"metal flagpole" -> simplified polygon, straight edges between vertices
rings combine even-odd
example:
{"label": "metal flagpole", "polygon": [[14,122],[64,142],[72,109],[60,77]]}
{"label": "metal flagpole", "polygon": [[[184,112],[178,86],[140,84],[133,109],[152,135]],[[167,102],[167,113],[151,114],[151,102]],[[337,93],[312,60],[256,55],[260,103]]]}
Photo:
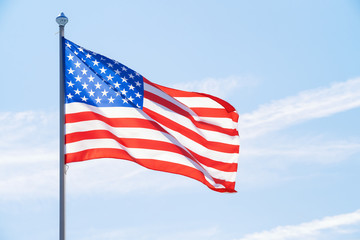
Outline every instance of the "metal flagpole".
{"label": "metal flagpole", "polygon": [[60,197],[59,202],[59,240],[65,240],[65,164],[64,151],[65,141],[64,132],[65,102],[64,89],[65,83],[64,85],[65,79],[64,81],[65,76],[64,71],[65,71],[64,66],[64,59],[65,57],[63,40],[64,38],[64,27],[68,21],[68,18],[62,13],[56,18],[56,22],[59,24],[59,28],[60,58],[60,90],[59,94],[60,94],[59,100],[60,112],[60,139],[59,148],[60,152],[59,171],[59,193]]}

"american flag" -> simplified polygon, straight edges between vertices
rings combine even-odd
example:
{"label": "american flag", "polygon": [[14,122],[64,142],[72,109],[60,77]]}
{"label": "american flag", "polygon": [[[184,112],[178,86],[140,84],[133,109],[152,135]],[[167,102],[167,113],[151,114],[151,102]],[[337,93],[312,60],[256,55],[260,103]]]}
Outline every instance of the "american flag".
{"label": "american flag", "polygon": [[183,91],[161,86],[151,82],[138,73],[116,61],[86,49],[64,38],[65,63],[65,163],[107,158],[133,161],[147,168],[155,170],[183,175],[200,181],[211,189],[220,192],[235,192],[235,182],[239,149],[239,138],[237,128],[238,115],[233,107],[228,103],[213,96],[201,93]]}

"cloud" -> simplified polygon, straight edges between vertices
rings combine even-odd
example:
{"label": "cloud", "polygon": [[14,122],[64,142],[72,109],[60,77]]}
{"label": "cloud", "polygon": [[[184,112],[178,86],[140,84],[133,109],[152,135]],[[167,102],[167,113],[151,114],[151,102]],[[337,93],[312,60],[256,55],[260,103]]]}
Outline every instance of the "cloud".
{"label": "cloud", "polygon": [[191,91],[207,93],[221,98],[225,98],[232,94],[235,90],[241,87],[249,87],[254,86],[258,83],[254,78],[250,77],[229,76],[225,78],[208,78],[198,81],[186,82],[174,84],[171,87],[187,91]]}
{"label": "cloud", "polygon": [[0,150],[1,154],[0,163],[0,200],[20,200],[26,198],[36,198],[45,196],[49,196],[53,197],[57,195],[57,173],[58,147],[57,132],[58,126],[57,115],[55,112],[33,111],[25,111],[23,112],[4,112],[0,113]]}
{"label": "cloud", "polygon": [[239,130],[242,138],[254,138],[272,131],[279,130],[289,126],[295,124],[308,120],[318,118],[329,116],[336,113],[359,107],[360,105],[360,78],[350,80],[334,84],[327,88],[322,88],[300,92],[297,96],[293,96],[283,99],[274,101],[268,104],[262,105],[256,110],[250,113],[240,115],[239,120]]}
{"label": "cloud", "polygon": [[[56,112],[33,111],[0,113],[0,149],[1,153],[0,166],[0,199],[7,200],[22,198],[45,197],[54,197],[57,193],[58,177],[58,116]],[[308,139],[280,139],[262,142],[257,139],[249,139],[243,142],[240,153],[242,161],[239,168],[239,182],[248,186],[252,186],[262,179],[271,179],[270,183],[284,177],[273,169],[277,167],[282,168],[287,168],[296,162],[301,163],[308,160],[311,164],[337,162],[360,150],[360,142],[356,140],[336,141],[330,141],[312,137]],[[298,95],[270,103],[249,114],[243,114],[240,118],[240,132],[243,137],[255,137],[303,121],[318,117],[323,117],[341,111],[360,106],[360,78],[340,83],[334,84],[330,87],[302,92]],[[76,164],[71,164],[67,176],[68,187],[67,191],[75,196],[79,194],[91,194],[95,192],[107,192],[119,194],[124,194],[131,191],[146,191],[155,187],[156,191],[165,191],[169,189],[189,189],[193,187],[198,187],[199,183],[180,176],[152,171],[126,161],[108,160],[102,159]],[[198,82],[188,86],[200,91],[201,87],[206,88],[215,79]],[[230,78],[223,81],[233,82],[233,86],[239,86],[240,78]],[[257,176],[256,181],[251,180],[251,175]],[[246,173],[240,172],[246,167]],[[263,170],[262,178],[258,176]],[[221,89],[217,84],[215,88]]]}
{"label": "cloud", "polygon": [[159,240],[165,240],[169,239],[176,240],[181,240],[185,239],[189,240],[208,239],[218,239],[221,234],[218,227],[199,228],[194,229],[190,229],[179,231],[171,231],[171,234],[166,231],[169,227],[178,229],[180,226],[173,226],[169,225],[167,226],[157,226],[145,227],[141,227],[142,231],[139,231],[139,228],[128,228],[113,230],[103,230],[99,229],[95,230],[91,230],[87,233],[85,238],[79,238],[82,240],[118,240],[124,239]]}
{"label": "cloud", "polygon": [[241,152],[241,156],[249,158],[266,157],[268,160],[272,157],[279,159],[285,158],[287,164],[299,161],[303,162],[320,163],[326,164],[338,162],[360,151],[360,143],[358,140],[330,141],[320,137],[318,138],[311,136],[312,137],[297,139],[292,139],[284,138],[280,140],[278,139],[269,140],[264,144],[247,142]]}
{"label": "cloud", "polygon": [[118,194],[125,194],[129,192],[138,192],[150,194],[156,192],[162,192],[169,189],[182,188],[189,188],[193,182],[188,179],[181,176],[150,170],[131,162],[127,161],[111,159],[99,159],[95,160],[92,160],[85,163],[73,163],[68,165],[69,167],[66,175],[68,187],[67,188],[67,192],[73,196],[79,196],[85,194],[92,194],[96,192]]}
{"label": "cloud", "polygon": [[[0,112],[0,150],[7,149],[17,149],[18,151],[22,151],[22,145],[18,145],[21,143],[28,144],[29,141],[33,143],[40,143],[47,144],[49,139],[53,140],[55,134],[57,134],[56,130],[58,129],[57,113],[53,112],[33,111],[26,111],[22,112]],[[5,160],[3,157],[1,161]]]}
{"label": "cloud", "polygon": [[[319,220],[315,220],[297,225],[280,226],[268,231],[264,231],[256,233],[249,234],[237,240],[264,240],[262,239],[271,240],[294,240],[299,239],[303,240],[312,239],[323,239],[321,238],[323,235],[325,239],[330,239],[330,237],[325,235],[331,231],[331,235],[338,234],[342,235],[357,232],[359,232],[360,222],[360,209],[351,213],[338,215],[329,217],[326,217]],[[354,229],[345,229],[343,228],[352,227],[353,225]]]}

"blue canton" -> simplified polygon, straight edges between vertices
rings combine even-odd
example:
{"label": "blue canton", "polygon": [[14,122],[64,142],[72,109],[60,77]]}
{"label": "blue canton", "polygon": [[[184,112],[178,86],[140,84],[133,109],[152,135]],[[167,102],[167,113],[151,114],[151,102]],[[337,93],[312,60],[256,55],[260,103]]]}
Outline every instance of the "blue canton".
{"label": "blue canton", "polygon": [[142,109],[143,105],[143,98],[144,92],[143,81],[143,77],[139,74],[116,61],[83,48],[64,38],[65,50],[65,103],[79,102],[100,107],[133,107]]}

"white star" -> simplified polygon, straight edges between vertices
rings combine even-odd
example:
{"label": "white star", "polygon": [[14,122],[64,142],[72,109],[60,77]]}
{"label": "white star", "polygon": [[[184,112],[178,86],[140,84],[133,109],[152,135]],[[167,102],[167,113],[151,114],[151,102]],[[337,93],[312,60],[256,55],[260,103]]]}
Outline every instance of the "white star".
{"label": "white star", "polygon": [[120,86],[121,85],[117,82],[113,85],[115,85],[115,88],[119,88]]}
{"label": "white star", "polygon": [[142,108],[137,104],[135,105],[139,108]]}
{"label": "white star", "polygon": [[103,67],[100,69],[101,73],[105,73],[107,69],[106,69]]}
{"label": "white star", "polygon": [[77,49],[81,52],[85,52],[82,50],[84,49],[80,47],[80,48]]}
{"label": "white star", "polygon": [[76,68],[80,68],[81,63],[77,61],[75,64],[76,66]]}
{"label": "white star", "polygon": [[90,90],[89,94],[90,96],[94,96],[94,94],[95,92],[91,90]]}
{"label": "white star", "polygon": [[67,96],[69,99],[72,99],[73,95],[72,96],[70,92]]}
{"label": "white star", "polygon": [[66,44],[68,48],[71,48],[71,46],[68,41]]}
{"label": "white star", "polygon": [[68,57],[68,61],[71,61],[69,60],[73,61],[74,56],[73,56],[69,53],[70,54],[66,57]]}
{"label": "white star", "polygon": [[101,92],[102,94],[102,96],[107,96],[108,91],[106,91],[105,89]]}
{"label": "white star", "polygon": [[129,77],[132,79],[135,77],[131,74],[129,74]]}
{"label": "white star", "polygon": [[101,85],[99,82],[96,84],[95,85],[96,89],[100,89]]}
{"label": "white star", "polygon": [[111,81],[113,81],[111,80],[115,77],[111,76],[111,75],[110,73],[108,77],[107,75],[108,80]]}
{"label": "white star", "polygon": [[77,55],[78,55],[78,53],[75,49],[74,53]]}
{"label": "white star", "polygon": [[102,56],[101,59],[103,62],[105,60]]}
{"label": "white star", "polygon": [[88,70],[87,70],[84,68],[85,69],[81,70],[84,76],[85,75],[86,75]]}
{"label": "white star", "polygon": [[81,82],[82,77],[79,76],[79,74],[76,78],[75,76],[76,82]]}
{"label": "white star", "polygon": [[76,91],[75,89],[75,94],[81,95],[80,94],[81,92],[78,88]]}
{"label": "white star", "polygon": [[91,74],[89,78],[88,76],[89,82],[94,82],[94,78]]}
{"label": "white star", "polygon": [[101,99],[98,97],[94,100],[96,100],[96,103],[101,103]]}
{"label": "white star", "polygon": [[120,64],[118,61],[114,60],[115,65],[116,64]]}
{"label": "white star", "polygon": [[112,95],[109,99],[108,97],[109,103],[114,103],[114,100],[116,99],[112,98]]}
{"label": "white star", "polygon": [[124,95],[126,95],[127,91],[126,92],[125,88],[120,92]]}
{"label": "white star", "polygon": [[124,98],[122,99],[123,101],[123,103],[128,103],[128,99]]}
{"label": "white star", "polygon": [[135,81],[136,86],[139,86],[140,88],[141,84],[138,80],[136,83]]}
{"label": "white star", "polygon": [[139,93],[135,93],[136,97],[137,97],[141,98],[141,94]]}
{"label": "white star", "polygon": [[96,59],[93,61],[94,67],[96,65],[97,67],[99,63]]}
{"label": "white star", "polygon": [[140,74],[136,72],[135,74],[136,76],[140,76]]}
{"label": "white star", "polygon": [[71,82],[66,82],[68,83],[68,87],[73,87],[74,84],[70,81]]}
{"label": "white star", "polygon": [[128,99],[129,99],[132,103],[134,99],[130,96]]}
{"label": "white star", "polygon": [[91,55],[88,53],[86,56],[86,58],[91,58]]}
{"label": "white star", "polygon": [[127,71],[127,68],[123,66],[122,69],[123,71]]}
{"label": "white star", "polygon": [[134,90],[135,87],[131,85],[129,87],[130,90]]}
{"label": "white star", "polygon": [[81,98],[82,100],[82,101],[86,102],[88,98],[87,99],[85,95]]}
{"label": "white star", "polygon": [[69,74],[74,74],[72,73],[76,70],[73,70],[71,67],[70,69],[68,69]]}
{"label": "white star", "polygon": [[110,63],[108,63],[108,67],[112,67],[114,66]]}
{"label": "white star", "polygon": [[82,84],[83,88],[83,89],[87,89],[88,85],[89,84],[84,83]]}
{"label": "white star", "polygon": [[124,77],[120,79],[122,79],[122,82],[127,82],[127,79]]}
{"label": "white star", "polygon": [[116,75],[120,75],[120,71],[117,69],[116,68],[115,73]]}

